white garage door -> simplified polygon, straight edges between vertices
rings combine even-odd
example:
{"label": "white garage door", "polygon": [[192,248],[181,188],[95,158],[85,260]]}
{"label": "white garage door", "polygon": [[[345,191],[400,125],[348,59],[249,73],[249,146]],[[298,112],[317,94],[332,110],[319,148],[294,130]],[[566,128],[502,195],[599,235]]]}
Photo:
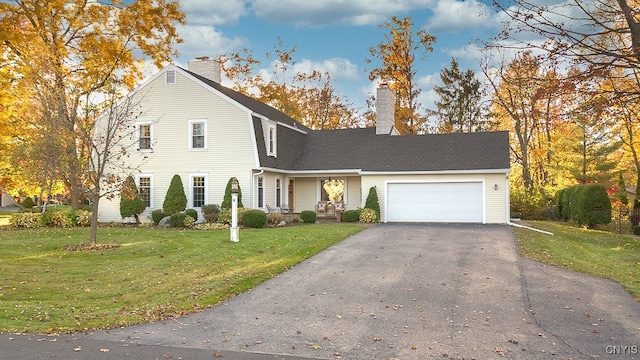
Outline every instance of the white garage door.
{"label": "white garage door", "polygon": [[444,182],[442,183],[389,183],[387,189],[387,222],[460,222],[483,223],[483,195],[481,182]]}

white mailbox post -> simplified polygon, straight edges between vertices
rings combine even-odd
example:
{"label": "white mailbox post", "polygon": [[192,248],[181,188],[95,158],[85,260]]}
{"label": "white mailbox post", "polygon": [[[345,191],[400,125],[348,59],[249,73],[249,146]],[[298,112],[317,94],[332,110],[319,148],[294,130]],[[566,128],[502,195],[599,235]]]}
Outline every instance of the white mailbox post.
{"label": "white mailbox post", "polygon": [[239,242],[238,214],[238,198],[239,184],[237,178],[233,177],[231,181],[231,197],[232,215],[230,233],[230,242]]}

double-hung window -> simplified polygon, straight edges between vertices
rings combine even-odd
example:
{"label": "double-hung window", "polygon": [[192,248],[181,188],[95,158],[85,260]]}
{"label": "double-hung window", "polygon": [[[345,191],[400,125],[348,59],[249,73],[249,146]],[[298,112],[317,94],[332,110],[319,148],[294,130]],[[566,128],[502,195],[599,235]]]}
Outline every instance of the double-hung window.
{"label": "double-hung window", "polygon": [[257,198],[258,202],[258,208],[263,208],[264,206],[264,178],[262,177],[258,177],[257,180],[257,188],[258,194]]}
{"label": "double-hung window", "polygon": [[152,190],[152,179],[150,175],[141,175],[143,174],[135,176],[137,177],[137,185],[140,197],[145,204],[145,208],[151,208],[152,206],[151,200],[152,198],[151,194]]}
{"label": "double-hung window", "polygon": [[282,204],[282,200],[281,202],[282,196],[281,178],[276,178],[275,198],[275,206],[278,208],[280,208]]}
{"label": "double-hung window", "polygon": [[176,82],[176,74],[174,70],[167,70],[165,74],[165,83],[168,84],[175,84]]}
{"label": "double-hung window", "polygon": [[152,151],[152,123],[137,123],[137,136],[138,150],[143,151]]}
{"label": "double-hung window", "polygon": [[200,208],[206,204],[207,198],[207,176],[203,174],[194,174],[190,175],[190,187],[191,207],[196,208]]}
{"label": "double-hung window", "polygon": [[195,150],[202,149],[202,150],[207,148],[207,124],[205,120],[189,120],[189,149]]}

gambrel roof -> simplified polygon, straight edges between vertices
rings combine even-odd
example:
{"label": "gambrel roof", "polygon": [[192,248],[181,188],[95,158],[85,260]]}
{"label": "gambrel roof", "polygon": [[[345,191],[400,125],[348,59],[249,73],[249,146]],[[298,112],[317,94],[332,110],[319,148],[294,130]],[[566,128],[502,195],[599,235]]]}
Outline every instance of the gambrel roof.
{"label": "gambrel roof", "polygon": [[[498,170],[503,171],[510,168],[508,132],[486,132],[395,136],[389,135],[376,135],[376,128],[363,128],[332,130],[312,130],[277,109],[192,72],[184,70],[199,80],[253,112],[253,122],[260,167],[288,171],[298,171],[321,172],[353,170],[363,172],[453,172]],[[268,156],[264,141],[261,117],[263,117],[280,124],[277,131],[277,157]]]}

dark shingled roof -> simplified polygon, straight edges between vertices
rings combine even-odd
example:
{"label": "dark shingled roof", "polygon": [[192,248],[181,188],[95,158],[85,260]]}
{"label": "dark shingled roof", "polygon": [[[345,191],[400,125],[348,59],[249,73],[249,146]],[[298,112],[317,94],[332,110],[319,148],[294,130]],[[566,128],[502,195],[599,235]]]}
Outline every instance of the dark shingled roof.
{"label": "dark shingled roof", "polygon": [[261,120],[257,117],[253,117],[254,128],[259,159],[261,167],[293,171],[322,171],[359,170],[367,172],[424,172],[509,169],[510,165],[508,132],[487,132],[396,136],[388,135],[376,135],[376,128],[366,128],[331,130],[311,130],[279,110],[192,72],[184,70],[196,78],[254,112],[270,119],[309,133],[305,134],[284,126],[279,126],[277,130],[277,157],[267,156]]}
{"label": "dark shingled roof", "polygon": [[296,165],[296,170],[326,170],[359,169],[363,171],[383,172],[418,171],[441,171],[506,169],[510,168],[508,132],[486,132],[397,136],[385,135],[376,135],[374,127],[365,129],[352,129],[313,131],[308,134],[305,147]]}

